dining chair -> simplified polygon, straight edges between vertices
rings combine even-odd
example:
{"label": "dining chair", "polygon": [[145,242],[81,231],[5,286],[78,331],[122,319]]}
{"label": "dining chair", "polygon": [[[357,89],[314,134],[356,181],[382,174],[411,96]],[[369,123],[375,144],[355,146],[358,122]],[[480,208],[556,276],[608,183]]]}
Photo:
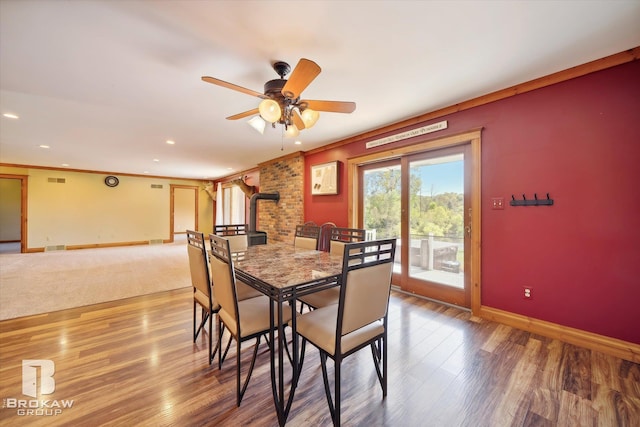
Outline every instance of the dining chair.
{"label": "dining chair", "polygon": [[[236,282],[233,264],[233,254],[230,250],[229,240],[224,237],[210,234],[211,252],[210,262],[213,282],[214,296],[221,306],[218,314],[220,338],[225,327],[230,333],[232,338],[236,343],[236,371],[237,393],[237,406],[239,406],[248,385],[255,364],[259,346],[263,335],[269,346],[273,345],[265,336],[271,330],[270,307],[270,299],[264,295],[243,300],[239,300],[236,286]],[[242,343],[256,339],[249,369],[244,382],[241,388],[241,351]],[[222,355],[222,346],[218,346],[218,368],[221,369],[229,347],[229,345]],[[288,323],[293,316],[290,307],[282,314],[283,322]],[[277,327],[277,321],[272,323]]]}
{"label": "dining chair", "polygon": [[[330,231],[330,235],[329,246],[331,255],[339,256],[343,256],[345,244],[364,241],[366,232],[364,229],[351,228],[333,227]],[[297,298],[303,305],[307,305],[309,308],[314,309],[338,303],[340,291],[340,287],[333,287]],[[301,313],[303,308],[301,305]]]}
{"label": "dining chair", "polygon": [[[300,362],[295,381],[299,381],[307,340],[319,350],[325,391],[329,408],[334,425],[340,426],[341,376],[341,367],[343,359],[365,347],[370,346],[377,376],[382,388],[383,398],[387,395],[387,315],[396,242],[395,238],[346,244],[343,256],[343,270],[338,304],[331,305],[308,312],[297,317],[297,332],[302,338]],[[334,360],[334,384],[333,399],[329,383],[326,362],[328,357]]]}
{"label": "dining chair", "polygon": [[[247,224],[233,224],[229,225],[216,225],[214,228],[214,234],[225,237],[229,242],[231,254],[236,254],[247,251],[248,245],[248,237],[247,232],[248,228]],[[241,300],[263,295],[261,292],[239,280],[237,282],[237,291],[238,299]]]}
{"label": "dining chair", "polygon": [[[213,317],[218,312],[220,307],[213,297],[210,275],[204,237],[203,233],[191,230],[187,230],[187,247],[190,270],[191,280],[193,288],[193,341],[195,342],[201,330],[208,322],[209,344],[208,342],[209,350],[208,358],[211,365],[215,352],[212,345],[213,336],[212,329]],[[201,320],[197,328],[197,308],[199,305],[201,309]]]}
{"label": "dining chair", "polygon": [[247,234],[248,226],[247,224],[230,224],[226,225],[214,225],[214,234],[220,236],[224,236],[228,238],[232,252],[246,251],[248,244],[248,238]]}
{"label": "dining chair", "polygon": [[320,226],[309,224],[304,224],[302,225],[297,225],[296,228],[294,240],[294,246],[299,248],[310,249],[316,250],[318,246],[318,242],[320,234]]}
{"label": "dining chair", "polygon": [[361,242],[365,240],[366,233],[366,229],[336,227],[331,230],[330,238],[329,242],[330,246],[329,250],[332,255],[337,255],[342,256],[344,250],[344,246],[346,243]]}

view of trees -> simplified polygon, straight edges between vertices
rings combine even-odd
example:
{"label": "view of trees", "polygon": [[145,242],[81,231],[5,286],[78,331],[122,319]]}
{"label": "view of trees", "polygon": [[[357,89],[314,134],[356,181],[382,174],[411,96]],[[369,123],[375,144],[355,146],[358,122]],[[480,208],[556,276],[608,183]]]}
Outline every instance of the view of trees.
{"label": "view of trees", "polygon": [[[437,195],[432,187],[429,194],[422,194],[422,181],[418,173],[412,173],[410,180],[410,233],[412,237],[425,236],[432,232],[436,236],[442,236],[452,238],[462,238],[464,230],[464,205],[463,194],[448,192]],[[377,238],[400,237],[400,197],[401,179],[399,167],[369,171],[364,174],[364,186],[366,193],[364,198],[365,220],[365,229],[376,229]]]}

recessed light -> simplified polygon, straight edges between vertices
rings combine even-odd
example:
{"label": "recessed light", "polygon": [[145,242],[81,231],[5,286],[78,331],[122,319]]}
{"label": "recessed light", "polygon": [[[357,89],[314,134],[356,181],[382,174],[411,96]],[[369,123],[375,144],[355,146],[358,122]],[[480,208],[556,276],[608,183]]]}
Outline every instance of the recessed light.
{"label": "recessed light", "polygon": [[51,147],[48,145],[39,145],[40,148],[48,149]]}
{"label": "recessed light", "polygon": [[19,116],[15,115],[17,114],[9,113],[4,113],[3,116],[7,118],[14,119],[19,119]]}
{"label": "recessed light", "polygon": [[65,163],[63,163],[62,166],[65,167],[71,166],[69,164]]}
{"label": "recessed light", "polygon": [[302,143],[301,141],[297,140],[293,143],[296,145],[301,145]]}
{"label": "recessed light", "polygon": [[149,171],[145,171],[142,173],[146,174],[149,174]]}
{"label": "recessed light", "polygon": [[155,162],[159,162],[160,160],[156,158],[152,160]]}
{"label": "recessed light", "polygon": [[230,171],[234,169],[231,167],[227,167],[227,170],[231,170]]}
{"label": "recessed light", "polygon": [[175,141],[171,140],[167,140],[166,143],[170,145],[174,145],[175,143]]}

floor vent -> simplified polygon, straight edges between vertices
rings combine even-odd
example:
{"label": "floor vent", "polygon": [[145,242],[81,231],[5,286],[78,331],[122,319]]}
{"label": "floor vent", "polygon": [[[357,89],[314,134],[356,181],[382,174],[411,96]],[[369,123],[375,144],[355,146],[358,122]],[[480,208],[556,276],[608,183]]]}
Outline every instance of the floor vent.
{"label": "floor vent", "polygon": [[163,239],[152,239],[150,240],[149,241],[149,245],[153,245],[162,244],[164,243]]}
{"label": "floor vent", "polygon": [[50,178],[52,177],[48,178],[48,182],[53,183],[65,183],[66,181],[66,179],[64,178]]}
{"label": "floor vent", "polygon": [[45,252],[58,251],[62,251],[66,250],[66,245],[53,245],[49,246],[45,246],[44,250]]}

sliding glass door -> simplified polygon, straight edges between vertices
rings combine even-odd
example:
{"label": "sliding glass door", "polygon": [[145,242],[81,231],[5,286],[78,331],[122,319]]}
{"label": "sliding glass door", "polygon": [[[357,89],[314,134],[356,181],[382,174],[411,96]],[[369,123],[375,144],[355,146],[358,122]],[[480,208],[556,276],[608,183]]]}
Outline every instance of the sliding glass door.
{"label": "sliding glass door", "polygon": [[411,184],[407,195],[408,199],[407,219],[408,227],[407,239],[410,253],[405,286],[407,290],[439,300],[467,307],[469,306],[469,278],[464,272],[469,270],[467,253],[468,237],[471,224],[469,199],[465,190],[469,188],[469,172],[465,165],[465,158],[468,157],[469,145],[464,145],[410,156],[407,159],[407,170]]}
{"label": "sliding glass door", "polygon": [[393,282],[404,290],[442,301],[466,307],[470,307],[470,278],[467,273],[470,269],[471,206],[470,201],[471,176],[469,164],[470,144],[464,144],[451,147],[417,153],[412,153],[393,159],[359,166],[359,187],[360,225],[368,231],[368,238],[398,238],[398,243]]}

